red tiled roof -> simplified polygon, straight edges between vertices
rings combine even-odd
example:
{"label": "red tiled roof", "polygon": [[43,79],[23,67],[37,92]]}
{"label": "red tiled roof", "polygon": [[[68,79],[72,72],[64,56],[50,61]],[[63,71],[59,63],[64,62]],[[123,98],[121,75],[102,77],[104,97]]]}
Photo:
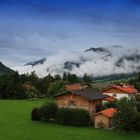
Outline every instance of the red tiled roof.
{"label": "red tiled roof", "polygon": [[67,90],[71,90],[69,91],[73,90],[77,90],[84,89],[88,87],[87,85],[76,84],[73,84],[69,85],[65,85],[65,89]]}
{"label": "red tiled roof", "polygon": [[113,117],[114,113],[118,112],[115,110],[117,109],[112,108],[108,108],[110,109],[103,110],[97,113],[96,116],[98,114],[102,114],[110,118],[111,117]]}
{"label": "red tiled roof", "polygon": [[105,89],[104,88],[103,93],[105,93],[109,90],[113,88],[119,89],[120,90],[126,93],[131,94],[136,94],[138,92],[133,86],[126,84],[122,85],[115,85],[107,89]]}
{"label": "red tiled roof", "polygon": [[138,92],[133,86],[129,85],[120,86],[116,85],[117,86],[113,86],[111,87],[116,88],[123,91],[127,93],[133,93],[131,94],[136,93]]}

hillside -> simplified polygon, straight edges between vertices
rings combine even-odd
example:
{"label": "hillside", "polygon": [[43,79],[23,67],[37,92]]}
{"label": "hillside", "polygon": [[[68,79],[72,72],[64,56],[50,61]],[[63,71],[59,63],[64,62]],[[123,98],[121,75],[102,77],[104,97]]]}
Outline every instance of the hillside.
{"label": "hillside", "polygon": [[14,72],[14,71],[6,66],[0,61],[0,74],[10,73]]}

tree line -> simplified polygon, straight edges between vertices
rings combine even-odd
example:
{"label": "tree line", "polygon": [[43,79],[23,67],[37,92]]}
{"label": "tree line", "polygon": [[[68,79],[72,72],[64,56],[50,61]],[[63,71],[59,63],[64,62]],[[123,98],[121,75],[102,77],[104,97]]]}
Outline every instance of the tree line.
{"label": "tree line", "polygon": [[[17,72],[13,72],[15,73],[0,75],[0,98],[3,99],[23,99],[36,96],[43,97],[51,97],[55,95],[56,93],[61,92],[65,90],[65,86],[66,84],[81,83],[85,83],[90,84],[92,81],[92,77],[86,74],[85,73],[83,77],[78,77],[77,75],[68,73],[64,73],[63,76],[58,75],[53,76],[50,74],[43,78],[39,78],[36,74],[35,72],[31,72],[31,74],[21,74],[21,75]],[[23,85],[28,85],[34,88],[29,89],[26,89]]]}

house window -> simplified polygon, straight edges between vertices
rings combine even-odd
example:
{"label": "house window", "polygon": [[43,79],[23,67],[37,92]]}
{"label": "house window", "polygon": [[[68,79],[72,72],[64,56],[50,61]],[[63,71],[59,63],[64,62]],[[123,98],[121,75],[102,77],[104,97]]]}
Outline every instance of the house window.
{"label": "house window", "polygon": [[73,101],[69,101],[69,104],[67,105],[71,106],[75,106],[75,102]]}

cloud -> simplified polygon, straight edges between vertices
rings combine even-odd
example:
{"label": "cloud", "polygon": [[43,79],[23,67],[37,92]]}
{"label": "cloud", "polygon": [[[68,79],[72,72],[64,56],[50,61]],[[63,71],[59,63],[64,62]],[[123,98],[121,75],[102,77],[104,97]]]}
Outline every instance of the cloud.
{"label": "cloud", "polygon": [[[115,47],[115,48],[111,46],[109,47],[107,47],[113,55],[108,55],[107,52],[101,53],[103,52],[93,52],[93,51],[77,53],[69,54],[68,52],[64,52],[48,57],[45,63],[33,67],[31,66],[23,66],[15,67],[14,69],[19,71],[21,73],[25,73],[35,71],[39,77],[43,77],[50,73],[53,75],[58,74],[62,75],[64,72],[68,72],[76,74],[79,76],[83,76],[86,73],[93,76],[104,76],[112,74],[129,73],[138,72],[140,67],[140,54],[139,56],[140,50],[137,50],[137,53],[134,49],[128,51],[128,49],[123,47]],[[72,64],[72,69],[65,69],[65,62],[75,63],[79,63],[79,67],[76,67],[78,66]],[[121,57],[121,62],[120,60]]]}
{"label": "cloud", "polygon": [[14,66],[23,63],[44,57],[48,57],[55,54],[60,51],[65,51],[70,53],[75,52],[79,52],[91,46],[97,47],[100,46],[108,46],[111,44],[120,44],[124,45],[129,48],[136,47],[138,48],[139,46],[140,26],[139,28],[140,18],[139,1],[135,0],[128,0],[124,1],[120,0],[58,0],[12,0],[0,0],[0,54],[0,60],[6,62],[10,66]]}

